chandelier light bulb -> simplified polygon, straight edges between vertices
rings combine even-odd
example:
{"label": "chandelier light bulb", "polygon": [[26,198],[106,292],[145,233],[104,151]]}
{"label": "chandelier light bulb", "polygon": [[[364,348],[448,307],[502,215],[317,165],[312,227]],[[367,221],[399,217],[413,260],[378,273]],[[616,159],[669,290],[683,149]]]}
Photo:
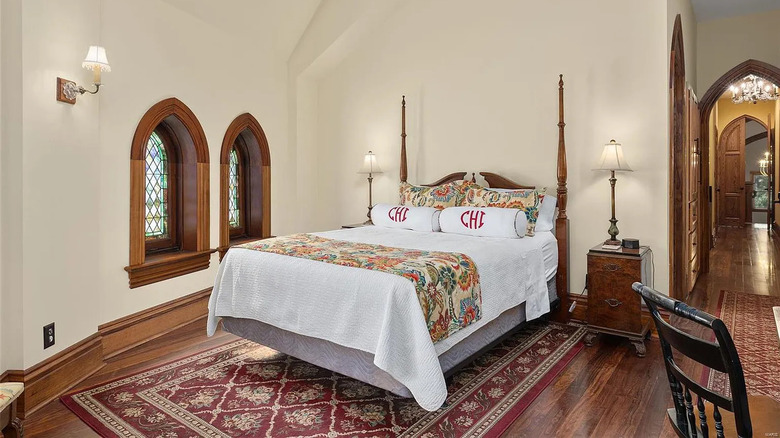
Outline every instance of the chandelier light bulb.
{"label": "chandelier light bulb", "polygon": [[728,88],[732,91],[732,102],[737,104],[742,103],[756,103],[759,101],[765,101],[778,100],[779,96],[777,86],[769,81],[754,75],[749,75],[737,84],[732,85]]}

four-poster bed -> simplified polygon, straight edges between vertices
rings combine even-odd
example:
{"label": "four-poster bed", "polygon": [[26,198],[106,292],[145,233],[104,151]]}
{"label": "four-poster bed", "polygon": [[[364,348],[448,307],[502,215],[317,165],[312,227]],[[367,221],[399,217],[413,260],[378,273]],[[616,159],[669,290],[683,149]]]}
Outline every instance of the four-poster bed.
{"label": "four-poster bed", "polygon": [[[481,319],[434,343],[426,328],[417,298],[404,287],[409,287],[408,279],[367,268],[326,263],[321,259],[308,259],[292,256],[283,250],[271,254],[264,252],[271,244],[257,243],[263,250],[244,245],[230,249],[221,265],[209,305],[209,334],[214,332],[220,318],[225,330],[287,354],[403,396],[414,397],[423,408],[434,411],[447,399],[445,378],[506,337],[525,322],[548,313],[557,306],[557,315],[566,314],[568,291],[568,220],[566,216],[566,166],[563,112],[563,79],[559,80],[558,213],[554,231],[520,239],[485,239],[439,232],[425,233],[372,226],[305,235],[310,239],[394,249],[403,248],[420,252],[456,252],[471,258],[479,272],[478,280],[481,284]],[[514,189],[527,187],[490,172],[480,172],[491,188]],[[402,102],[401,162],[400,173],[401,184],[408,179],[404,98]],[[451,173],[426,186],[436,186],[465,179],[467,172]]]}

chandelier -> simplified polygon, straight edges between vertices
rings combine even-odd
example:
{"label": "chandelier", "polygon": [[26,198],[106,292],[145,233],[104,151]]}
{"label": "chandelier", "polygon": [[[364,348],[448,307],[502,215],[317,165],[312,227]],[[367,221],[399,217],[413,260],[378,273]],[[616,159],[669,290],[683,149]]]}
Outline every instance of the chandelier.
{"label": "chandelier", "polygon": [[740,83],[729,86],[732,93],[732,101],[736,104],[748,102],[755,104],[759,101],[777,100],[780,96],[776,85],[757,76],[751,74],[745,77]]}
{"label": "chandelier", "polygon": [[765,151],[764,155],[764,159],[759,160],[759,168],[761,175],[766,176],[770,175],[769,174],[771,163],[770,153]]}

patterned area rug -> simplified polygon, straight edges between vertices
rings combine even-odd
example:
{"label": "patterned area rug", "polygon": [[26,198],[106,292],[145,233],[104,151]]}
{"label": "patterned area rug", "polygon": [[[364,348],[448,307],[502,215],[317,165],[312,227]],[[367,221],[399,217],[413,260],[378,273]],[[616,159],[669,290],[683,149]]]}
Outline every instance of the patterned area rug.
{"label": "patterned area rug", "polygon": [[447,405],[436,412],[428,412],[419,407],[413,399],[405,399],[358,381],[315,366],[246,340],[237,341],[152,369],[62,397],[63,403],[98,433],[106,437],[251,437],[262,436],[285,437],[380,437],[413,436],[433,437],[498,436],[516,419],[582,348],[581,340],[584,331],[581,327],[548,323],[534,323],[517,333],[456,374],[449,385]]}
{"label": "patterned area rug", "polygon": [[[748,394],[769,396],[780,402],[780,341],[774,319],[772,306],[780,306],[780,297],[749,294],[726,290],[721,292],[717,315],[727,326],[733,339],[742,364]],[[727,374],[705,369],[704,382],[712,389],[730,396]]]}

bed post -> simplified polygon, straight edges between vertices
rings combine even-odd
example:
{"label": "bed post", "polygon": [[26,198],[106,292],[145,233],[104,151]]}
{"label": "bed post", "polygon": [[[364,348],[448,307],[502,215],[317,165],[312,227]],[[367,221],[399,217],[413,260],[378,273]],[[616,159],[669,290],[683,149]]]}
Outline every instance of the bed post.
{"label": "bed post", "polygon": [[569,278],[568,274],[569,264],[569,221],[567,215],[567,198],[568,194],[567,183],[567,164],[565,140],[564,101],[564,84],[562,73],[559,77],[559,121],[557,169],[557,196],[558,216],[556,220],[556,237],[558,245],[558,266],[556,278],[557,295],[560,300],[560,306],[555,315],[555,319],[564,322],[569,320],[569,308],[570,304],[569,295]]}
{"label": "bed post", "polygon": [[401,121],[402,128],[401,131],[401,147],[400,170],[400,182],[407,182],[408,173],[407,172],[407,163],[406,140],[405,105],[405,96],[402,96]]}

